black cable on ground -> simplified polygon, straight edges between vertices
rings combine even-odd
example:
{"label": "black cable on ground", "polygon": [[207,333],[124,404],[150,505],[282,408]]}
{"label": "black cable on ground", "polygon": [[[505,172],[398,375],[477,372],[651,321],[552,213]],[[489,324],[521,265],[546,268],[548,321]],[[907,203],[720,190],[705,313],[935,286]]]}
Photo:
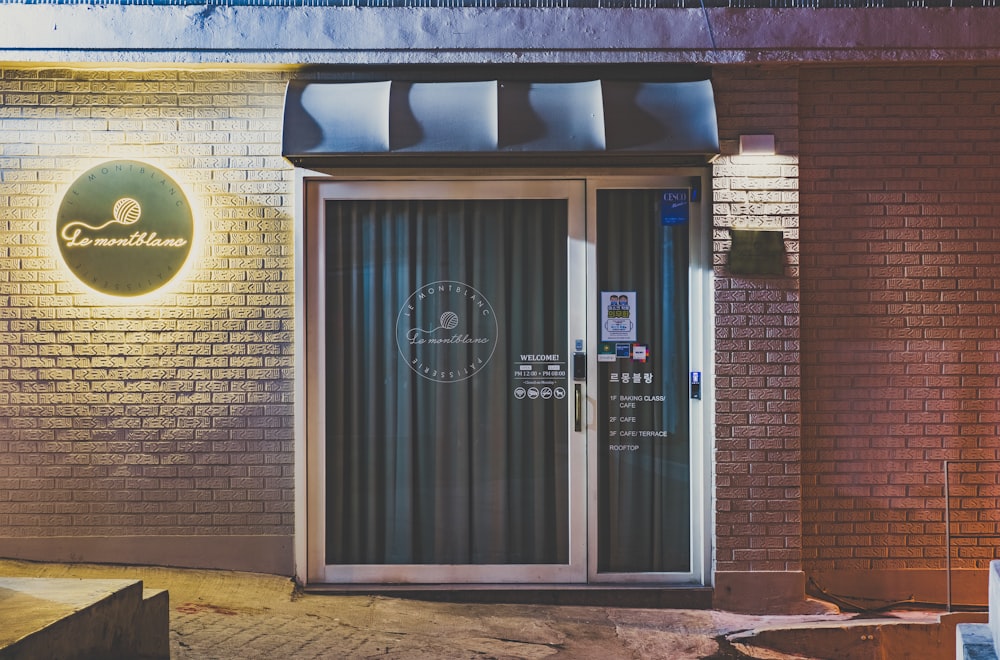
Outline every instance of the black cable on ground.
{"label": "black cable on ground", "polygon": [[[827,591],[816,582],[811,576],[808,581],[809,585],[816,593],[809,595],[815,595],[836,605],[844,610],[870,616],[881,615],[888,611],[896,609],[913,609],[948,610],[947,604],[915,600],[912,595],[907,599],[898,601],[884,602],[877,605],[865,605],[857,601],[866,601],[879,602],[874,600],[863,597],[840,596]],[[971,612],[979,612],[989,610],[986,606],[959,604],[952,604],[952,611]]]}

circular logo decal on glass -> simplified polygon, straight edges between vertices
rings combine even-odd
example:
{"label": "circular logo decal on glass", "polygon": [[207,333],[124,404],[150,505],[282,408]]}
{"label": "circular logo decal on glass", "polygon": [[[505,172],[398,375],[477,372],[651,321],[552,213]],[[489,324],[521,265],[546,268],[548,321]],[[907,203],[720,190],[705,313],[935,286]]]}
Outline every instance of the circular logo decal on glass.
{"label": "circular logo decal on glass", "polygon": [[178,184],[158,168],[136,161],[121,160],[104,163],[84,173],[70,186],[58,210],[56,229],[60,252],[69,269],[87,286],[99,292],[116,296],[136,296],[154,291],[168,282],[179,272],[190,252],[194,230],[193,213],[186,197]]}
{"label": "circular logo decal on glass", "polygon": [[490,360],[497,345],[498,325],[492,306],[485,296],[469,285],[454,281],[439,281],[425,285],[413,293],[402,306],[396,321],[396,341],[400,354],[412,370],[422,377],[439,382],[456,382],[468,379],[480,372]]}

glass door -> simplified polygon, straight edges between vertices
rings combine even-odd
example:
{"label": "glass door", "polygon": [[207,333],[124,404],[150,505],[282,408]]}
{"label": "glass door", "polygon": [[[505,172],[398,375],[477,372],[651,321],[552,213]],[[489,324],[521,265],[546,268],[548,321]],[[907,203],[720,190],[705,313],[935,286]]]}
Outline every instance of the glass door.
{"label": "glass door", "polygon": [[711,417],[701,384],[711,380],[711,268],[701,222],[706,174],[694,171],[683,176],[628,176],[562,180],[307,181],[306,249],[307,574],[314,583],[536,583],[583,582],[707,583],[709,492],[706,483]]}
{"label": "glass door", "polygon": [[591,261],[591,336],[596,347],[590,388],[595,414],[590,437],[591,508],[590,581],[705,583],[704,524],[708,492],[701,477],[704,472],[702,385],[706,349],[711,343],[710,316],[697,311],[703,301],[710,301],[700,219],[702,180],[697,177],[592,179],[588,192],[588,235],[593,237],[595,251]]}
{"label": "glass door", "polygon": [[447,181],[327,182],[309,184],[307,325],[308,379],[309,580],[321,582],[567,582],[586,580],[586,533],[585,438],[570,370],[572,347],[585,336],[585,279],[574,274],[585,270],[583,184],[578,181]]}

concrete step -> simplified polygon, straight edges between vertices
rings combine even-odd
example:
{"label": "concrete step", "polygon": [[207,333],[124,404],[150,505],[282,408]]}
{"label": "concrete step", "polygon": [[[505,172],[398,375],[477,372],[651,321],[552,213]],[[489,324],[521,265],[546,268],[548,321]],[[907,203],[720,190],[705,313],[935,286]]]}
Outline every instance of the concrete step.
{"label": "concrete step", "polygon": [[990,564],[988,587],[988,597],[989,609],[987,622],[975,624],[971,623],[959,626],[956,638],[956,659],[961,660],[996,660],[1000,655],[1000,560],[992,560]]}
{"label": "concrete step", "polygon": [[169,599],[166,590],[145,590],[141,581],[136,580],[0,577],[0,660],[33,660],[39,658],[58,658],[62,660],[81,660],[94,658],[152,660],[169,658]]}
{"label": "concrete step", "polygon": [[[971,625],[984,625],[988,615],[984,612],[950,613],[939,612],[897,611],[874,617],[857,615],[857,619],[787,624],[774,623],[757,628],[728,635],[725,640],[735,649],[748,657],[776,659],[783,658],[818,658],[842,660],[954,660],[956,656],[956,635],[961,640],[961,633],[955,632]],[[975,656],[966,660],[988,660]]]}
{"label": "concrete step", "polygon": [[711,609],[713,592],[710,587],[694,586],[601,585],[585,584],[552,585],[442,584],[425,585],[417,584],[374,585],[356,584],[345,585],[329,584],[304,586],[304,593],[335,595],[379,594],[383,596],[418,600],[452,602],[620,607],[660,609]]}
{"label": "concrete step", "polygon": [[957,626],[956,649],[956,660],[997,660],[998,656],[994,647],[992,633],[989,625],[984,623],[968,623]]}

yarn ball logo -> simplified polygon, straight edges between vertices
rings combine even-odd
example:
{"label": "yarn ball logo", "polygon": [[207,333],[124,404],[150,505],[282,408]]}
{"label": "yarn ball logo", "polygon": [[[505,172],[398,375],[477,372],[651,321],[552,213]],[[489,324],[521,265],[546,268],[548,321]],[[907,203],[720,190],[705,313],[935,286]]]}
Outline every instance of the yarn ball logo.
{"label": "yarn ball logo", "polygon": [[155,291],[177,275],[190,253],[194,229],[193,213],[185,194],[176,182],[156,167],[136,161],[121,160],[106,162],[87,171],[73,182],[63,198],[57,214],[56,231],[60,252],[68,268],[83,283],[95,291],[113,296],[132,297]]}
{"label": "yarn ball logo", "polygon": [[488,299],[479,291],[465,283],[454,281],[437,281],[423,286],[411,294],[401,308],[396,320],[396,342],[401,356],[415,373],[429,380],[445,383],[463,381],[479,373],[490,361],[497,345],[498,325],[494,311]]}

